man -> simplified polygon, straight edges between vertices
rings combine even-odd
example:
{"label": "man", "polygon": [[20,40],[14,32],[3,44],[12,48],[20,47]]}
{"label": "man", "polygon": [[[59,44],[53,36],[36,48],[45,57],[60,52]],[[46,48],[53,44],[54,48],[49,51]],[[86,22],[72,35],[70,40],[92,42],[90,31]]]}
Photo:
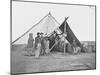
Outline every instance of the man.
{"label": "man", "polygon": [[27,48],[33,48],[33,43],[34,39],[33,38],[33,34],[31,33],[29,33],[29,37],[28,41]]}
{"label": "man", "polygon": [[82,52],[87,52],[88,50],[88,43],[83,43]]}
{"label": "man", "polygon": [[40,33],[38,31],[37,36],[35,39],[35,49],[36,49],[35,53],[35,57],[38,58],[40,54],[41,48],[41,42]]}
{"label": "man", "polygon": [[46,40],[45,43],[45,52],[47,55],[50,51],[49,46],[50,41],[49,43],[49,39],[46,35],[45,40]]}
{"label": "man", "polygon": [[73,48],[75,54],[76,53],[76,49],[77,45],[75,40],[74,39],[72,44]]}
{"label": "man", "polygon": [[33,46],[34,39],[33,38],[33,34],[31,33],[29,33],[29,37],[28,41],[27,48],[28,55],[31,55],[32,54]]}
{"label": "man", "polygon": [[73,53],[73,48],[71,44],[69,42],[67,46],[67,50],[69,53]]}
{"label": "man", "polygon": [[41,35],[41,54],[42,56],[45,52],[45,43],[46,41],[43,33],[39,34]]}
{"label": "man", "polygon": [[77,41],[73,40],[73,49],[75,54],[78,53],[82,52],[81,51],[81,48],[79,46],[78,47],[76,42]]}

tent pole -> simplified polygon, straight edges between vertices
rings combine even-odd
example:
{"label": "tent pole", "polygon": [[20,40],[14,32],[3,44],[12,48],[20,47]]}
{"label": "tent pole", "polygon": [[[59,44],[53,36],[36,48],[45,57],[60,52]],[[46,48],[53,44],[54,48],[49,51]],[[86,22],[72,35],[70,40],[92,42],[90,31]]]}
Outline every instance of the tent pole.
{"label": "tent pole", "polygon": [[[64,55],[66,52],[66,47],[65,40],[65,36],[64,38]],[[64,28],[64,34],[66,34],[66,21],[65,19]]]}

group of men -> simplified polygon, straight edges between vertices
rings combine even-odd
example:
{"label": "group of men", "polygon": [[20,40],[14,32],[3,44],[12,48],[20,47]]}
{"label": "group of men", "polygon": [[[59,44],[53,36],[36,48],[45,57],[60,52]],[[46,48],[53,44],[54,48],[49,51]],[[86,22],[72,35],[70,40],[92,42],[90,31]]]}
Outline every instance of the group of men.
{"label": "group of men", "polygon": [[46,34],[44,36],[44,33],[40,33],[38,32],[36,37],[35,38],[35,42],[34,44],[33,34],[31,33],[30,32],[27,46],[27,50],[29,55],[34,54],[36,58],[37,57],[40,57],[38,56],[43,55],[49,53],[49,40]]}
{"label": "group of men", "polygon": [[[34,53],[35,57],[39,57],[40,55],[48,54],[50,52],[50,49],[49,49],[49,39],[46,34],[43,33],[39,33],[38,31],[37,36],[35,37],[35,42],[34,43],[33,34],[31,33],[29,34],[28,44],[27,44],[27,51],[28,51],[28,53],[30,56],[31,54],[33,55]],[[67,48],[66,48],[68,51],[71,51],[72,50],[73,53],[77,53],[81,51],[81,48],[76,45],[76,41],[74,39],[73,42],[71,46],[69,46],[70,44],[67,41],[66,44],[69,44],[67,47]],[[60,46],[57,44],[57,48],[59,46],[59,49],[58,49],[59,50],[59,49],[64,49],[62,48],[63,47],[62,45],[63,45],[63,43],[62,44],[60,44]],[[58,42],[64,41],[65,42],[64,37],[63,38],[61,37],[60,36],[62,36],[62,35],[59,35],[61,41]],[[57,43],[58,41],[56,41]],[[72,47],[72,49],[70,47]],[[62,47],[61,47],[62,46]],[[60,47],[61,47],[61,48]]]}

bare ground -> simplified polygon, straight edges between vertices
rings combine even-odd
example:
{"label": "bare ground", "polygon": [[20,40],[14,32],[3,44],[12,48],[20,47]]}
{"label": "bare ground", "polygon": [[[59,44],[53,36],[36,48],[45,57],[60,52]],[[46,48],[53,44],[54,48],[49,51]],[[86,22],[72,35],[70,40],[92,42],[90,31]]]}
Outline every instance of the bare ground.
{"label": "bare ground", "polygon": [[95,53],[82,53],[75,55],[67,53],[65,54],[58,52],[60,53],[56,52],[58,53],[52,53],[44,56],[40,56],[40,58],[36,58],[33,56],[25,56],[25,51],[21,50],[14,50],[10,53],[12,53],[11,60],[12,58],[11,63],[11,73],[17,74],[15,73],[29,73],[40,72],[55,71],[60,71],[67,70],[65,71],[70,70],[81,70],[90,69],[94,69],[96,68],[95,63]]}

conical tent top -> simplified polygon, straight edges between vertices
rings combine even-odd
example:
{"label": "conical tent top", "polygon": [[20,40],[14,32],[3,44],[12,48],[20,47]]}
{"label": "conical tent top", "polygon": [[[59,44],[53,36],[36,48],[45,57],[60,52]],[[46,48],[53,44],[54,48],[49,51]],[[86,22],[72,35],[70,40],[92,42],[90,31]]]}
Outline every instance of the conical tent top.
{"label": "conical tent top", "polygon": [[51,12],[49,12],[48,16],[51,16]]}
{"label": "conical tent top", "polygon": [[67,21],[67,20],[69,17],[70,16],[66,17],[65,16],[65,21]]}

